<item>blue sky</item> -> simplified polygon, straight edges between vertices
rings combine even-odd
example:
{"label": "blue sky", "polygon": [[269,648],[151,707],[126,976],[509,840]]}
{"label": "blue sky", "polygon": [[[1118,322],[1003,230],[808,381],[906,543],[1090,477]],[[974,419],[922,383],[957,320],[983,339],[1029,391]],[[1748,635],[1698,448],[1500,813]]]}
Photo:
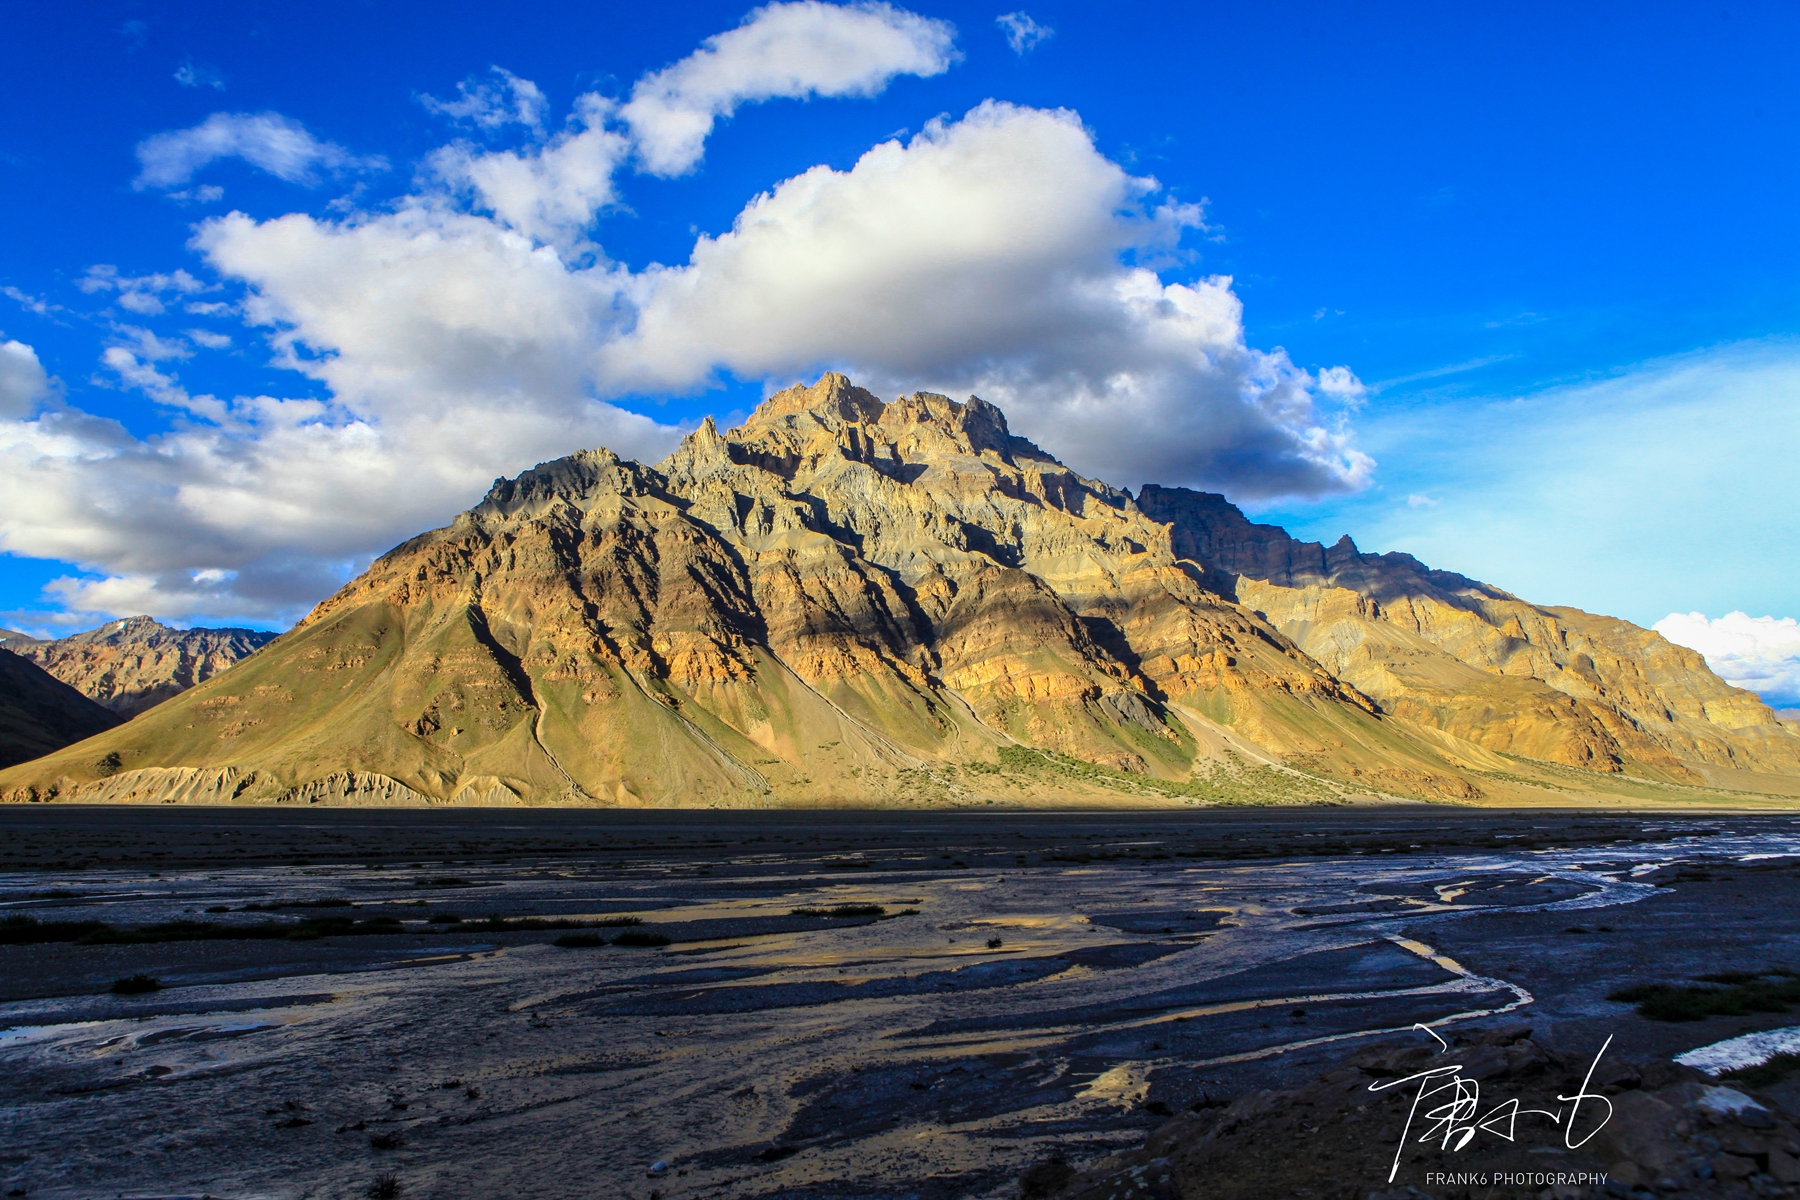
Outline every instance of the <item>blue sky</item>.
{"label": "blue sky", "polygon": [[[491,478],[595,440],[652,458],[701,414],[740,415],[770,387],[838,366],[882,389],[979,390],[1065,460],[1131,487],[1150,480],[1216,488],[1301,535],[1408,552],[1528,596],[1652,623],[1672,613],[1800,615],[1791,463],[1800,449],[1799,99],[1790,85],[1800,11],[1783,5],[1385,6],[1034,3],[1000,24],[1007,7],[939,4],[824,11],[823,6],[96,3],[21,9],[0,49],[0,288],[1,361],[0,622],[37,629],[145,609],[172,620],[283,625],[381,549],[473,502]],[[1776,660],[1800,651],[1769,625]]]}

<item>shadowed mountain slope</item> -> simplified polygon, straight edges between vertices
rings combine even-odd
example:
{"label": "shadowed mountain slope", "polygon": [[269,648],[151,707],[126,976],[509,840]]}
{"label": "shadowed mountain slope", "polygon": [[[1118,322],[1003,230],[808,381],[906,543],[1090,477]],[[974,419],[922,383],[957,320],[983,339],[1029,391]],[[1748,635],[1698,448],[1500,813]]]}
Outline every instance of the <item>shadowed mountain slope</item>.
{"label": "shadowed mountain slope", "polygon": [[119,718],[41,670],[35,664],[0,648],[0,768],[31,760],[81,741],[117,725]]}
{"label": "shadowed mountain slope", "polygon": [[[1645,630],[1643,651],[1590,658],[1610,697],[1634,669],[1660,697],[1680,690],[1657,672],[1697,669],[1717,711],[1680,724],[1685,739],[1625,735],[1626,709],[1543,684],[1545,737],[1492,741],[1463,706],[1410,698],[1330,645],[1311,649],[1312,627],[1282,606],[1318,594],[1362,595],[1326,574],[1258,580],[1203,540],[1224,522],[1169,510],[1210,498],[1158,489],[1153,504],[1075,474],[1009,429],[997,408],[923,393],[885,403],[838,374],[770,397],[741,427],[722,433],[708,420],[654,469],[596,449],[503,480],[457,521],[398,546],[258,655],[90,743],[0,775],[0,793],[14,799],[506,804],[523,803],[736,805],[1327,800],[1353,794],[1509,800],[1540,784],[1565,793],[1564,764],[1599,765],[1621,778],[1697,782],[1719,754],[1741,771],[1787,771],[1800,740],[1778,723],[1768,737],[1736,693],[1687,660]],[[1407,652],[1508,681],[1413,632]],[[111,753],[123,768],[104,777],[87,765]],[[1263,542],[1310,569],[1310,551]]]}

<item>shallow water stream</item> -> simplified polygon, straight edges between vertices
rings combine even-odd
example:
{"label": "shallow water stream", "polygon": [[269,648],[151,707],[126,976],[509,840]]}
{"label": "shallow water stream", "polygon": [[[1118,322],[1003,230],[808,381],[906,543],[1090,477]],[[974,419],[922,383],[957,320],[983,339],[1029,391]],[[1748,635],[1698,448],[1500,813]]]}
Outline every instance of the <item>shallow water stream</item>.
{"label": "shallow water stream", "polygon": [[[6,1127],[0,1182],[39,1195],[355,1196],[392,1171],[410,1196],[1000,1196],[1023,1167],[1053,1151],[1080,1156],[1131,1143],[1172,1107],[1231,1093],[1261,1063],[1328,1052],[1371,1034],[1529,1011],[1538,1000],[1521,981],[1468,968],[1419,932],[1466,913],[1579,911],[1582,918],[1657,894],[1646,877],[1677,862],[1800,854],[1792,826],[1694,831],[1675,821],[1625,841],[1525,850],[1212,861],[1131,850],[1123,839],[1083,862],[993,851],[958,868],[915,846],[850,857],[809,851],[641,853],[617,862],[570,856],[494,865],[455,859],[404,865],[101,870],[0,875],[0,912],[135,925],[161,921],[298,919],[314,909],[243,912],[245,903],[351,900],[343,915],[401,917],[406,933],[305,942],[189,942],[137,946],[4,948],[9,1002],[0,1005],[0,1100]],[[665,948],[557,948],[553,933],[464,934],[427,916],[632,916],[676,939]],[[140,971],[159,977],[163,990],[132,998],[98,994],[91,980]],[[792,908],[881,904],[884,918],[793,917]]]}

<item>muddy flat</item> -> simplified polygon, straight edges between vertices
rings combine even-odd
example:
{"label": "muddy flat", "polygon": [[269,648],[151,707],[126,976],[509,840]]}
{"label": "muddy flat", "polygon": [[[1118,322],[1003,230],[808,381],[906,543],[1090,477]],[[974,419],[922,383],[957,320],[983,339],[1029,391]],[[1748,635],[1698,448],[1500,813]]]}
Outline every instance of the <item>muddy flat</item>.
{"label": "muddy flat", "polygon": [[[1170,1114],[1311,1074],[1372,1038],[1519,1021],[1568,1047],[1605,1039],[1641,1059],[1797,1021],[1781,1012],[1658,1024],[1605,996],[1627,985],[1800,964],[1800,821],[1787,816],[1558,814],[1441,808],[1237,810],[1136,814],[169,809],[32,806],[0,810],[0,917],[101,924],[115,933],[187,921],[204,939],[0,944],[0,1191],[38,1196],[353,1197],[391,1174],[408,1196],[1016,1197],[1020,1172],[1055,1155],[1079,1161],[1136,1144]],[[114,996],[114,979],[153,977],[156,990]]]}

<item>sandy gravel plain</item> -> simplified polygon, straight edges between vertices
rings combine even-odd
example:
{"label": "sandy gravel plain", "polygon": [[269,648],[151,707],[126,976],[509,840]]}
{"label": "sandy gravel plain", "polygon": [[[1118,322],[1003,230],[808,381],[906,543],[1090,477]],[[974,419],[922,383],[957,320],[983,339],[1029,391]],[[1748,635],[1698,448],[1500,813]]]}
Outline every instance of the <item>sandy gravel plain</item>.
{"label": "sandy gravel plain", "polygon": [[[400,932],[373,936],[110,945],[0,945],[0,1194],[39,1197],[360,1197],[389,1175],[405,1197],[1010,1197],[1023,1169],[1060,1154],[1076,1162],[1139,1143],[1172,1113],[1318,1074],[1379,1031],[1527,1022],[1537,1038],[1576,1050],[1612,1035],[1617,1053],[1644,1060],[1796,1020],[1785,1013],[1659,1025],[1604,997],[1624,985],[1799,963],[1800,817],[1766,815],[1597,815],[1424,807],[1127,813],[986,813],[283,810],[31,806],[0,811],[0,914],[137,926],[178,919],[252,923],[325,912],[398,918]],[[638,919],[668,946],[559,948],[558,931],[462,932],[446,918]],[[145,996],[111,996],[110,981],[141,971],[164,984]],[[882,917],[793,915],[844,904],[881,906]],[[355,907],[267,909],[327,899]]]}

